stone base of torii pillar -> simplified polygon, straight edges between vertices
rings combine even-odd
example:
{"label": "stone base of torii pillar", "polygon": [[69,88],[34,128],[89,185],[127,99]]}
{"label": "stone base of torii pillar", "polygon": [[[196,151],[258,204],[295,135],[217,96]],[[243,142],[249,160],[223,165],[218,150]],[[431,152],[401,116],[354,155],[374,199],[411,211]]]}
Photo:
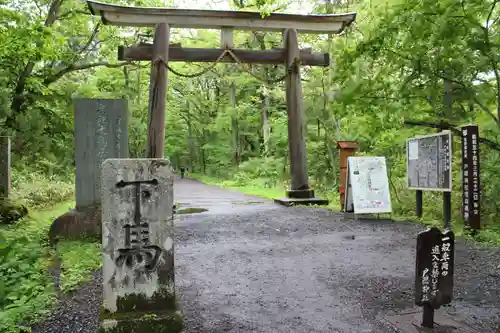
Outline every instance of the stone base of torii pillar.
{"label": "stone base of torii pillar", "polygon": [[326,199],[318,198],[314,197],[314,190],[308,189],[310,190],[288,190],[286,193],[287,197],[274,199],[274,202],[285,206],[304,205],[328,205],[329,201],[330,200]]}

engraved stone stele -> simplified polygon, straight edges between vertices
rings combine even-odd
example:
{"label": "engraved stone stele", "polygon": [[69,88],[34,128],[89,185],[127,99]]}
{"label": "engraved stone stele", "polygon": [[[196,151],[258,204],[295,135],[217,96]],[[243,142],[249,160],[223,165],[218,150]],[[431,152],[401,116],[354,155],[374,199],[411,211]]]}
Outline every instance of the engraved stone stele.
{"label": "engraved stone stele", "polygon": [[101,238],[101,166],[105,159],[112,158],[128,158],[128,112],[126,99],[104,99],[76,98],[74,102],[75,143],[75,161],[76,169],[75,190],[76,208],[64,214],[56,219],[51,226],[49,233],[49,240],[54,244],[58,238],[68,239]]}
{"label": "engraved stone stele", "polygon": [[5,198],[9,196],[10,192],[10,184],[11,176],[10,172],[11,166],[11,142],[10,137],[0,136],[0,198]]}
{"label": "engraved stone stele", "polygon": [[102,165],[102,238],[103,270],[103,300],[100,333],[150,332],[161,333],[181,332],[182,327],[182,317],[177,305],[175,294],[174,274],[173,219],[173,170],[165,159],[108,159]]}
{"label": "engraved stone stele", "polygon": [[75,160],[76,166],[75,189],[76,208],[79,209],[99,204],[101,200],[101,165],[108,158],[128,158],[128,136],[127,128],[128,112],[126,99],[101,99],[79,98],[74,100],[75,142]]}

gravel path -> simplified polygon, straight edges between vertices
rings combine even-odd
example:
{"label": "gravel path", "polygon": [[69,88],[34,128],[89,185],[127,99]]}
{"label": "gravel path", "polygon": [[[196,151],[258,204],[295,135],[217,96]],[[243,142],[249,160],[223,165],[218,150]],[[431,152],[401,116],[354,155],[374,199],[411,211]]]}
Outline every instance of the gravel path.
{"label": "gravel path", "polygon": [[[384,221],[355,221],[323,209],[311,209],[299,207],[286,208],[262,199],[180,178],[176,181],[175,196],[181,207],[207,208],[208,212],[180,215],[176,215],[176,274],[177,292],[185,319],[186,333],[252,332],[287,333],[396,333],[381,322],[380,316],[413,308],[414,251],[416,234],[424,228],[415,224]],[[454,316],[455,320],[474,326],[478,332],[493,333],[500,329],[500,249],[480,249],[459,239],[456,245],[455,299],[451,306],[438,310]],[[92,281],[74,294],[63,299],[60,307],[48,321],[34,328],[33,333],[95,333],[98,323],[97,317],[101,298],[100,272],[96,272]]]}

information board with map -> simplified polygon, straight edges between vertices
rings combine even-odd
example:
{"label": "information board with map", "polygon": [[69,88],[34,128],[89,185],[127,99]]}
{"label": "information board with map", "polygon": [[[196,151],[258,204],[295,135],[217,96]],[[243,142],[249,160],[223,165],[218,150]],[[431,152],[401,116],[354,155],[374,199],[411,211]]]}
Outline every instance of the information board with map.
{"label": "information board with map", "polygon": [[361,156],[348,157],[347,178],[347,192],[345,198],[345,211],[357,214],[382,213],[391,213],[392,209],[391,205],[389,184],[387,174],[387,170],[385,157]]}
{"label": "information board with map", "polygon": [[451,165],[451,131],[443,131],[436,134],[412,138],[407,140],[406,152],[407,154],[407,184],[409,189],[433,191],[451,191],[452,184]]}

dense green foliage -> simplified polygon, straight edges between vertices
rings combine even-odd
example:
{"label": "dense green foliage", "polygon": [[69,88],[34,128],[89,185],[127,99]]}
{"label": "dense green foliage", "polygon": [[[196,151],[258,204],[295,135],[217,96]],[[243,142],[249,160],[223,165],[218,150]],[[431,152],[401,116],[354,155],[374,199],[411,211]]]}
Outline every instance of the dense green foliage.
{"label": "dense green foliage", "polygon": [[58,275],[60,270],[60,290],[64,292],[71,291],[79,284],[88,280],[90,272],[100,266],[99,244],[92,244],[73,241],[60,243],[57,250],[60,254],[60,264],[57,265],[56,252],[47,245],[47,233],[52,220],[72,207],[75,203],[67,202],[40,213],[33,213],[30,217],[7,229],[0,229],[0,281],[0,331],[8,333],[17,332],[24,326],[29,326],[29,322],[42,317],[50,312],[50,306],[55,301],[56,291],[53,285],[53,279],[49,273],[49,269]]}
{"label": "dense green foliage", "polygon": [[[434,132],[439,122],[457,126],[470,123],[479,123],[481,136],[486,139],[481,146],[482,180],[482,213],[488,229],[479,236],[491,241],[500,225],[496,218],[499,212],[500,132],[500,4],[495,0],[381,0],[326,1],[314,7],[314,13],[357,11],[357,22],[339,36],[300,35],[302,45],[331,54],[332,64],[327,68],[302,68],[311,186],[336,202],[339,170],[336,140],[359,140],[362,154],[385,156],[388,162],[394,210],[401,215],[413,215],[415,194],[405,188],[405,140],[414,135]],[[83,1],[70,0],[21,0],[14,3],[0,1],[0,134],[13,136],[14,197],[25,201],[31,209],[71,199],[74,169],[72,97],[128,98],[131,115],[129,129],[131,157],[141,157],[145,155],[149,63],[119,63],[116,59],[116,47],[151,40],[151,29],[121,29],[99,24],[100,18],[91,19]],[[271,82],[286,73],[282,66],[254,66],[219,64],[201,76],[187,78],[169,73],[165,153],[176,167],[184,165],[200,175],[225,180],[227,186],[239,186],[249,191],[279,193],[289,184],[287,122],[283,82]],[[2,332],[16,332],[16,326],[52,300],[46,258],[52,258],[45,243],[49,217],[28,219],[0,232],[0,320]],[[97,247],[79,243],[77,247],[63,246],[64,289],[70,289],[85,278],[81,275],[95,267]],[[256,32],[236,32],[236,48],[267,49],[281,46],[280,34]],[[217,47],[219,35],[217,31],[186,32],[173,29],[172,40],[188,47]],[[264,14],[287,8],[286,0],[231,0],[234,9],[259,10]],[[462,224],[460,212],[459,142],[456,138],[454,159],[453,224],[458,230]],[[425,193],[425,220],[441,219],[441,207],[437,194]],[[191,74],[203,71],[205,65],[176,63],[171,65],[177,72]],[[83,267],[75,267],[74,259],[84,253],[88,259]],[[159,1],[125,2],[130,5],[155,6]],[[416,128],[404,127],[405,118],[426,126]]]}
{"label": "dense green foliage", "polygon": [[46,308],[53,300],[51,281],[46,271],[48,252],[39,242],[46,228],[40,228],[39,223],[23,223],[22,230],[18,228],[9,230],[0,234],[0,271],[2,278],[0,284],[0,325],[1,332],[16,332],[17,324],[21,325],[27,314],[40,315],[44,313],[40,310]]}

